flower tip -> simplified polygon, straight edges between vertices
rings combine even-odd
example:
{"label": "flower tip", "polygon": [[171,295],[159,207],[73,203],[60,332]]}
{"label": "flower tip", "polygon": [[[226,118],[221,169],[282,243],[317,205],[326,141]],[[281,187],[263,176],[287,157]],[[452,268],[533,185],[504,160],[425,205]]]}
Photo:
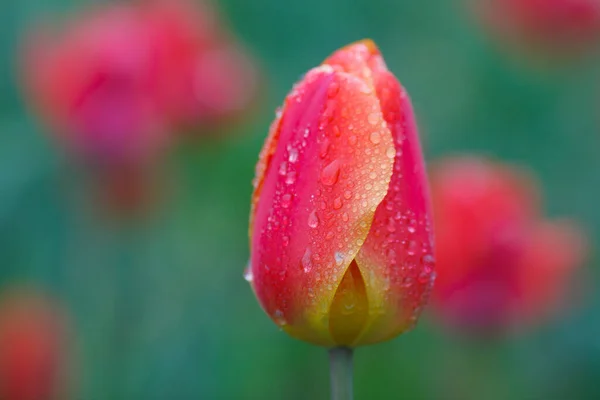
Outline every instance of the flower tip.
{"label": "flower tip", "polygon": [[341,48],[336,52],[347,52],[355,50],[356,51],[362,51],[366,50],[367,56],[380,56],[381,53],[378,47],[372,39],[367,38],[351,43]]}
{"label": "flower tip", "polygon": [[380,51],[378,47],[372,39],[366,38],[354,43],[353,45],[362,45],[366,47],[371,55],[380,55]]}

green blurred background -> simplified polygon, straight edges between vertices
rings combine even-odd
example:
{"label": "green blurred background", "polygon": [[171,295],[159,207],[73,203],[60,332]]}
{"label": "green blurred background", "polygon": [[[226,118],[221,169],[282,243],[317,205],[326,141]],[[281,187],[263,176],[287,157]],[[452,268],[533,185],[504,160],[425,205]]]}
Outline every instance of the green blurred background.
{"label": "green blurred background", "polygon": [[[18,91],[17,45],[25,30],[42,17],[83,7],[86,2],[61,0],[7,0],[0,11],[0,267],[1,285],[32,283],[51,292],[67,305],[77,333],[79,398],[86,400],[121,399],[167,400],[208,399],[328,399],[327,351],[293,340],[279,330],[261,310],[242,274],[248,255],[247,223],[254,164],[276,107],[298,78],[339,46],[368,36],[378,43],[390,68],[412,95],[428,161],[448,154],[479,153],[530,167],[542,181],[547,215],[573,217],[583,222],[594,248],[600,223],[600,168],[598,124],[600,61],[592,58],[568,67],[549,68],[525,62],[495,45],[474,23],[461,1],[321,0],[290,1],[272,0],[224,0],[218,4],[239,36],[261,61],[268,87],[254,118],[230,131],[178,148],[170,161],[167,184],[170,189],[159,212],[148,221],[123,228],[99,220],[82,201],[82,182],[72,173],[39,122],[28,113]],[[356,354],[356,397],[360,399],[600,399],[600,320],[593,255],[586,267],[588,285],[579,293],[580,305],[566,317],[515,340],[495,344],[466,342],[447,336],[426,314],[416,329],[388,343],[359,349]]]}

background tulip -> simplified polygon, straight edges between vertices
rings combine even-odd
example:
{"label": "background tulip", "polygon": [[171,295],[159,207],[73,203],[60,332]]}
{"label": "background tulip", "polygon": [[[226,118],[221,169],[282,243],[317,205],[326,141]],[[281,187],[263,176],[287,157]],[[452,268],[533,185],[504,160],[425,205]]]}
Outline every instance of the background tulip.
{"label": "background tulip", "polygon": [[4,293],[0,306],[0,398],[7,400],[62,400],[68,398],[67,365],[67,352],[70,341],[68,336],[66,319],[61,310],[49,299],[35,292],[19,290]]}
{"label": "background tulip", "polygon": [[323,346],[354,346],[387,340],[410,328],[414,324],[433,282],[432,234],[430,230],[427,184],[413,112],[406,92],[387,69],[379,52],[371,41],[362,41],[337,51],[320,66],[309,71],[288,96],[271,128],[256,168],[250,231],[252,251],[248,274],[260,303],[273,320],[292,336]]}
{"label": "background tulip", "polygon": [[566,221],[548,222],[539,213],[539,197],[534,180],[522,172],[507,166],[475,158],[455,158],[436,163],[432,173],[432,187],[437,244],[438,276],[433,298],[434,309],[445,322],[464,332],[496,336],[521,326],[539,321],[555,311],[569,286],[570,278],[583,261],[584,247],[582,235],[574,225]]}
{"label": "background tulip", "polygon": [[600,41],[600,4],[595,0],[483,0],[471,2],[477,14],[486,27],[501,39],[528,52],[532,51],[541,54],[555,56],[564,56],[575,55],[593,50]]}
{"label": "background tulip", "polygon": [[76,155],[97,163],[132,162],[139,163],[156,156],[171,139],[173,131],[185,127],[211,123],[243,112],[256,91],[257,73],[252,61],[222,26],[215,13],[207,4],[181,0],[173,1],[152,0],[133,4],[118,4],[90,10],[71,22],[56,33],[46,28],[31,36],[25,50],[25,68],[24,81],[28,97],[63,141]]}
{"label": "background tulip", "polygon": [[114,4],[89,10],[65,24],[59,29],[40,29],[30,36],[24,51],[24,84],[28,98],[72,158],[87,168],[86,172],[96,184],[100,206],[120,216],[146,210],[158,198],[157,166],[176,137],[175,132],[218,125],[244,112],[257,92],[257,73],[254,63],[219,20],[215,11],[205,2],[150,0],[131,4]]}

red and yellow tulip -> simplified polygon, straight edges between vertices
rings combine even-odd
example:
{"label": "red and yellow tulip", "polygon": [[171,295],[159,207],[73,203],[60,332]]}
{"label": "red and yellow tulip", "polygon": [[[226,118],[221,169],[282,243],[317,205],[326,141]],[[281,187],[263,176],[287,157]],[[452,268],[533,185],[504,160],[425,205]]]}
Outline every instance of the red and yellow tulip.
{"label": "red and yellow tulip", "polygon": [[433,240],[426,174],[412,107],[407,93],[387,67],[374,42],[366,40],[342,48],[304,76],[287,97],[272,125],[256,166],[250,223],[251,259],[246,275],[266,313],[291,336],[322,346],[357,346],[391,339],[413,326],[430,291],[434,278]]}

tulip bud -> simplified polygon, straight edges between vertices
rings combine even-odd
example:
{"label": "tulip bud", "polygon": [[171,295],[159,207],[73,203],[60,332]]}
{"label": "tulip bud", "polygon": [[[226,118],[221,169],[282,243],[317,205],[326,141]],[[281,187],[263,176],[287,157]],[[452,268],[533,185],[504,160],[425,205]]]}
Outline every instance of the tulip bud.
{"label": "tulip bud", "polygon": [[66,369],[67,331],[65,318],[57,307],[46,298],[35,294],[20,292],[4,296],[0,306],[0,398],[4,400],[64,400],[67,395]]}
{"label": "tulip bud", "polygon": [[388,340],[413,327],[434,281],[433,240],[430,224],[429,198],[423,159],[411,104],[406,92],[386,66],[375,44],[366,40],[348,46],[336,52],[319,66],[309,71],[289,94],[272,125],[256,166],[250,223],[251,261],[246,275],[266,313],[291,336],[323,346],[356,346]]}
{"label": "tulip bud", "polygon": [[436,253],[438,276],[431,304],[443,322],[466,333],[481,335],[502,334],[543,318],[555,310],[564,293],[574,269],[580,265],[584,254],[584,240],[578,229],[568,222],[546,222],[539,214],[539,205],[535,182],[518,170],[483,160],[466,158],[446,160],[436,165],[432,175],[432,193],[435,219],[436,241]]}
{"label": "tulip bud", "polygon": [[521,48],[527,52],[531,51],[544,55],[556,56],[565,55],[575,55],[594,49],[600,39],[600,3],[596,0],[473,0],[472,4],[479,18],[491,32],[505,42]]}

